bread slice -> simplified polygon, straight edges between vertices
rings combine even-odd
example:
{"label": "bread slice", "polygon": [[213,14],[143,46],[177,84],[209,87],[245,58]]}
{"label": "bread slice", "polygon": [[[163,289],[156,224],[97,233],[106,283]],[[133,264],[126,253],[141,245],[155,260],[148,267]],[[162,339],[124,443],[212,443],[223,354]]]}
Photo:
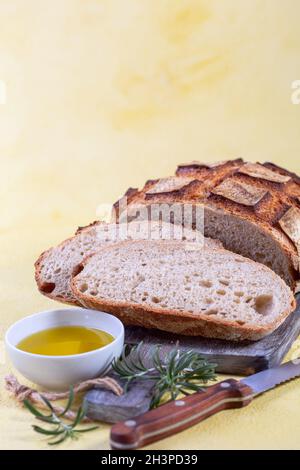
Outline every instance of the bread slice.
{"label": "bread slice", "polygon": [[204,250],[194,243],[178,241],[129,241],[109,246],[83,261],[72,281],[72,292],[84,306],[109,312],[117,316],[127,325],[136,325],[148,328],[155,328],[175,333],[193,336],[197,335],[230,340],[258,340],[276,329],[295,308],[295,300],[290,289],[279,276],[265,266],[228,251],[208,248]]}
{"label": "bread slice", "polygon": [[[146,239],[150,238],[159,239],[169,238],[178,240],[184,238],[190,240],[197,240],[200,245],[204,242],[204,238],[202,233],[189,230],[185,230],[181,227],[170,224],[163,223],[133,222],[129,224],[107,224],[99,222],[95,222],[85,228],[79,228],[74,236],[66,240],[57,246],[44,252],[35,263],[35,276],[38,287],[41,293],[55,300],[70,304],[81,305],[74,296],[70,288],[70,282],[73,270],[87,256],[106,245],[118,242],[127,239]],[[206,246],[219,248],[223,245],[217,240],[205,239]]]}
{"label": "bread slice", "polygon": [[[274,270],[295,291],[300,284],[300,177],[271,163],[247,163],[240,159],[221,162],[207,163],[196,161],[179,165],[176,172],[176,176],[148,181],[140,191],[131,189],[126,193],[127,209],[123,198],[115,204],[115,210],[118,220],[123,220],[123,216],[133,219],[143,213],[143,218],[156,219],[151,208],[160,204],[174,208],[174,204],[181,207],[192,204],[196,208],[202,208],[204,212],[204,236],[220,239],[225,248],[264,264]],[[165,211],[167,218],[171,215]]]}

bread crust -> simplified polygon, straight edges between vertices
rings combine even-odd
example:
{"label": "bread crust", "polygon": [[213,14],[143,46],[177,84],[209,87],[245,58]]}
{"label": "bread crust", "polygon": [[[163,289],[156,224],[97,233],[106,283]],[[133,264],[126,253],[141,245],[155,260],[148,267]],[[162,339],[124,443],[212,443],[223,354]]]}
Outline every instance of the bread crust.
{"label": "bread crust", "polygon": [[[139,206],[149,206],[154,203],[166,203],[170,204],[179,203],[185,203],[203,207],[239,218],[256,227],[269,237],[282,251],[288,262],[288,277],[286,281],[294,291],[300,280],[299,265],[299,256],[297,247],[280,225],[280,221],[291,207],[299,207],[300,199],[300,177],[271,163],[255,164],[263,175],[263,168],[276,174],[289,177],[283,182],[272,181],[264,178],[243,173],[243,168],[249,165],[241,159],[216,163],[215,165],[198,162],[193,162],[179,165],[176,172],[176,177],[189,177],[194,178],[191,182],[178,190],[155,194],[147,194],[160,180],[148,181],[144,187],[133,195],[129,202],[129,210]],[[217,187],[227,181],[240,186],[250,186],[258,191],[265,191],[265,196],[255,204],[245,205],[215,192]]]}
{"label": "bread crust", "polygon": [[[81,294],[81,304],[87,308],[108,312],[118,317],[126,326],[139,326],[150,329],[157,329],[180,335],[193,336],[202,336],[210,338],[216,338],[234,341],[241,341],[245,340],[256,341],[266,336],[274,331],[292,311],[286,310],[272,327],[265,328],[261,327],[250,327],[244,328],[235,322],[223,322],[220,320],[214,320],[209,317],[196,319],[188,314],[183,317],[182,311],[166,311],[162,312],[155,308],[151,309],[141,308],[125,302],[121,303],[114,302],[96,301],[91,299],[87,299]],[[75,295],[80,295],[73,283],[72,290]],[[292,305],[291,309],[296,309]]]}
{"label": "bread crust", "polygon": [[[296,301],[291,292],[291,301],[290,308],[285,310],[278,316],[274,322],[266,326],[247,325],[246,327],[241,325],[237,322],[233,321],[220,320],[207,315],[200,315],[196,318],[192,313],[174,309],[165,309],[152,306],[138,305],[125,301],[120,302],[118,301],[93,298],[83,293],[77,288],[76,281],[78,276],[93,255],[89,255],[83,261],[77,269],[77,273],[72,276],[71,289],[75,297],[80,300],[80,303],[87,308],[104,311],[112,314],[118,317],[125,325],[140,326],[151,329],[153,328],[177,334],[192,336],[202,336],[210,338],[217,338],[234,341],[239,341],[248,340],[255,341],[261,339],[275,330],[296,307]],[[279,278],[276,274],[265,266],[250,260],[246,262],[257,264],[258,269],[268,271],[275,279]],[[129,245],[132,241],[124,241],[117,244],[119,247]],[[98,251],[113,249],[108,246]],[[288,287],[281,281],[286,289]],[[162,243],[160,240],[154,243]],[[245,259],[239,255],[235,256]]]}
{"label": "bread crust", "polygon": [[46,282],[43,278],[42,273],[42,265],[43,263],[54,248],[57,248],[66,246],[80,234],[86,232],[97,226],[104,223],[100,221],[95,221],[90,224],[84,227],[79,227],[74,235],[65,240],[55,247],[51,247],[42,253],[41,254],[34,264],[35,272],[35,280],[39,291],[44,295],[54,300],[70,305],[82,306],[80,302],[75,298],[72,300],[68,300],[66,297],[52,293],[55,289],[55,284]]}

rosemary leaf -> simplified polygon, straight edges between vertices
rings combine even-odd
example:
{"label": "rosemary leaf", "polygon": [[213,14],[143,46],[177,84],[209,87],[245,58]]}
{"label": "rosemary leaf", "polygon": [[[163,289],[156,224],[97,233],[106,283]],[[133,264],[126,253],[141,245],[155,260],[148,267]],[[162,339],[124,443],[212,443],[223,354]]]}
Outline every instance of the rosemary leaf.
{"label": "rosemary leaf", "polygon": [[52,413],[54,412],[52,405],[50,402],[45,396],[41,395],[41,397],[44,402]]}
{"label": "rosemary leaf", "polygon": [[34,415],[37,417],[45,417],[40,411],[35,408],[29,400],[24,400],[23,403],[26,408]]}
{"label": "rosemary leaf", "polygon": [[78,409],[77,414],[73,423],[71,426],[72,429],[74,429],[81,421],[85,415],[86,411],[86,407],[84,406],[82,406]]}
{"label": "rosemary leaf", "polygon": [[70,389],[68,401],[64,410],[61,414],[59,414],[60,417],[64,416],[69,410],[70,409],[72,404],[74,400],[74,390],[73,386],[70,386]]}
{"label": "rosemary leaf", "polygon": [[66,432],[61,438],[55,441],[49,442],[48,441],[48,445],[55,445],[59,444],[63,442],[67,439],[68,436]]}
{"label": "rosemary leaf", "polygon": [[91,427],[78,430],[75,430],[72,432],[77,433],[83,433],[88,432],[93,430],[98,429],[98,426],[93,426]]}
{"label": "rosemary leaf", "polygon": [[47,435],[52,435],[52,436],[61,434],[66,431],[62,430],[50,430],[39,427],[41,426],[32,425],[32,427],[36,432]]}

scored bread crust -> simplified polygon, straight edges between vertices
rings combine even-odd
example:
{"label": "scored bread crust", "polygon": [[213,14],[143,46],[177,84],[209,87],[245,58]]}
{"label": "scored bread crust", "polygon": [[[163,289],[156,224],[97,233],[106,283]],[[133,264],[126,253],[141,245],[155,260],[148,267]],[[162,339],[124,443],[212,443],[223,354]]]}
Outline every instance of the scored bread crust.
{"label": "scored bread crust", "polygon": [[[107,300],[103,298],[99,299],[81,292],[77,285],[80,279],[80,275],[89,261],[101,251],[114,249],[116,247],[128,246],[134,242],[128,241],[118,242],[118,245],[104,247],[95,254],[86,257],[73,273],[71,284],[71,288],[74,295],[84,307],[107,312],[117,316],[125,325],[139,326],[151,329],[155,328],[177,334],[192,336],[202,336],[210,338],[216,338],[235,341],[249,340],[254,341],[261,339],[275,330],[296,307],[296,301],[291,291],[290,292],[290,306],[282,311],[273,322],[264,326],[247,324],[247,326],[242,326],[236,321],[213,318],[207,315],[200,315],[195,318],[195,315],[187,311],[144,305],[137,305],[129,301],[118,301],[110,299]],[[246,259],[246,263],[251,263],[257,265],[258,272],[264,271],[273,277],[276,281],[280,280],[285,289],[290,290],[282,280],[271,270],[262,264]],[[223,252],[227,250],[214,248],[214,252],[222,251]],[[245,258],[239,255],[235,256],[245,261]],[[153,242],[161,245],[164,241]],[[171,242],[176,243],[182,244],[182,242]],[[206,251],[210,251],[208,247]]]}
{"label": "scored bread crust", "polygon": [[[233,223],[242,221],[251,231],[256,231],[258,236],[267,237],[273,245],[276,252],[283,254],[283,263],[278,262],[279,267],[275,270],[293,290],[296,290],[300,280],[300,239],[294,237],[286,230],[281,222],[290,211],[294,218],[294,226],[300,225],[300,179],[297,175],[271,163],[253,164],[248,163],[240,159],[218,162],[214,164],[203,163],[196,161],[179,165],[175,176],[166,178],[147,181],[144,187],[139,191],[132,193],[128,201],[128,211],[132,219],[139,207],[148,207],[152,204],[190,204],[204,208],[205,217],[209,221],[205,227],[204,235],[211,236],[215,229],[209,227],[210,221],[215,217],[230,217]],[[227,249],[251,258],[242,245],[239,250],[238,243],[231,245],[227,240],[228,233],[224,231],[220,233],[215,233],[214,237],[219,238]],[[254,257],[255,261],[263,262],[265,261]],[[168,181],[172,182],[171,188],[168,188]],[[113,207],[119,208],[119,201]],[[177,178],[179,186],[174,185]],[[152,217],[149,209],[148,218]],[[165,182],[165,190],[161,188]],[[119,221],[123,214],[119,213]],[[271,268],[269,260],[266,264]]]}

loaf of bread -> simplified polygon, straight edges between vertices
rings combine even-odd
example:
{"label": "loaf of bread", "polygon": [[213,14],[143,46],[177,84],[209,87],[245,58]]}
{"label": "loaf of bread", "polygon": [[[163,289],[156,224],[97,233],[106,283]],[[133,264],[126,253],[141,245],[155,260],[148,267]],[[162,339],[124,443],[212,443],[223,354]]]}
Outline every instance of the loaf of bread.
{"label": "loaf of bread", "polygon": [[[209,164],[196,161],[179,165],[175,176],[148,181],[142,190],[130,189],[126,194],[128,206],[127,212],[122,209],[124,197],[114,205],[117,221],[129,216],[130,220],[137,217],[154,219],[152,207],[159,204],[174,206],[192,205],[204,209],[204,236],[219,238],[227,249],[264,264],[274,270],[295,291],[299,290],[300,248],[300,177],[271,163],[246,163],[240,159]],[[170,213],[166,217],[170,219]]]}
{"label": "loaf of bread", "polygon": [[173,239],[178,240],[183,238],[192,241],[197,240],[200,246],[204,245],[210,247],[221,248],[222,244],[218,240],[206,239],[205,240],[201,232],[185,230],[181,227],[165,223],[149,223],[146,221],[143,223],[134,222],[127,224],[107,224],[100,222],[95,222],[86,227],[79,228],[74,236],[64,241],[56,247],[51,248],[43,253],[35,263],[35,276],[38,287],[41,293],[55,300],[70,304],[81,305],[74,296],[70,288],[70,281],[74,268],[87,256],[95,252],[106,245],[118,242],[121,240],[140,239],[146,239],[150,238],[155,239]]}
{"label": "loaf of bread", "polygon": [[193,242],[140,240],[142,241],[127,241],[104,247],[95,254],[86,258],[76,270],[71,284],[73,294],[84,306],[109,312],[117,316],[127,325],[136,325],[148,328],[155,328],[179,334],[195,335],[232,340],[258,340],[276,329],[295,308],[295,300],[290,289],[282,279],[271,270],[263,265],[223,249],[200,248],[200,244]]}

